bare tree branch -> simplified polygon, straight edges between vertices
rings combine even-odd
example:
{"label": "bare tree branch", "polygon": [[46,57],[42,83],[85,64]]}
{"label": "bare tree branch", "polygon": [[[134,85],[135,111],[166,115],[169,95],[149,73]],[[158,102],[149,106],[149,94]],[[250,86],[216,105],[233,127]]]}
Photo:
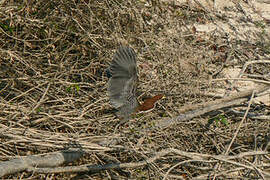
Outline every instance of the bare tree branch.
{"label": "bare tree branch", "polygon": [[[257,95],[269,89],[270,86],[259,86],[258,88],[241,92],[238,93],[229,97],[227,97],[223,99],[218,99],[218,100],[200,104],[195,105],[182,108],[185,111],[189,111],[174,118],[166,119],[160,119],[162,120],[156,122],[155,124],[155,128],[159,128],[163,129],[168,127],[174,124],[179,124],[177,123],[188,121],[195,117],[197,117],[209,112],[220,109],[226,107],[237,105],[238,105],[248,100],[252,94],[254,90],[256,94]],[[188,110],[193,110],[191,111]]]}
{"label": "bare tree branch", "polygon": [[6,175],[11,174],[22,171],[34,168],[35,167],[56,167],[62,164],[72,162],[78,159],[83,155],[82,151],[78,149],[79,150],[61,151],[52,153],[36,155],[26,156],[13,159],[8,161],[2,162],[0,162],[0,177],[2,177]]}
{"label": "bare tree branch", "polygon": [[[212,159],[212,163],[213,163],[217,162],[214,160],[217,160],[237,166],[246,168],[252,170],[258,170],[259,168],[248,165],[238,162],[238,159],[240,159],[244,157],[258,155],[265,155],[269,154],[269,152],[261,151],[256,151],[241,153],[237,155],[233,156],[223,155],[217,155],[203,154],[183,151],[172,148],[169,148],[156,153],[155,154],[154,156],[144,160],[136,162],[130,163],[119,163],[100,165],[87,164],[79,166],[60,167],[52,168],[36,168],[34,165],[27,167],[27,171],[42,173],[47,173],[80,172],[101,171],[106,170],[113,169],[136,168],[152,163],[157,160],[160,159],[165,156],[172,153],[180,156],[185,157],[191,160],[193,160],[189,162],[211,162],[210,159]],[[270,174],[260,170],[260,173],[264,174],[270,177]],[[166,176],[168,175],[167,173]]]}

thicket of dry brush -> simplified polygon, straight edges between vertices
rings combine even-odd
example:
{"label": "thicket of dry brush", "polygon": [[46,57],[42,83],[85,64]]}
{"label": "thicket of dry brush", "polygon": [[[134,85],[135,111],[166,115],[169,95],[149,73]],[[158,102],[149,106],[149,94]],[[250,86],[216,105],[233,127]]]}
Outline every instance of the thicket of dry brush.
{"label": "thicket of dry brush", "polygon": [[[223,156],[242,118],[239,114],[217,111],[202,117],[197,117],[188,122],[181,123],[163,130],[155,130],[146,133],[143,129],[151,127],[155,121],[165,117],[174,117],[180,114],[180,108],[186,104],[194,104],[214,100],[202,94],[218,87],[225,88],[224,82],[217,82],[209,85],[209,79],[221,77],[219,71],[228,66],[243,66],[245,62],[269,56],[270,49],[267,34],[259,33],[257,43],[236,39],[228,40],[226,32],[216,32],[198,34],[193,24],[205,24],[219,20],[219,16],[206,10],[198,4],[179,4],[163,1],[91,1],[48,1],[3,1],[0,8],[0,138],[0,161],[6,161],[15,157],[54,152],[72,147],[81,148],[85,153],[83,157],[69,165],[90,165],[123,164],[124,169],[114,169],[92,173],[46,173],[20,172],[4,178],[69,178],[73,177],[98,179],[110,176],[110,178],[157,178],[161,177],[178,178],[207,177],[209,171],[212,175],[215,167],[217,177],[244,177],[253,178],[266,176],[269,171],[269,157],[262,152],[266,147],[270,126],[269,120],[246,119],[229,151],[231,158]],[[134,48],[138,55],[139,74],[140,80],[139,86],[140,98],[162,92],[166,94],[166,99],[159,102],[152,112],[137,115],[124,125],[116,128],[120,120],[115,117],[114,111],[109,104],[106,92],[106,81],[104,71],[109,64],[114,53],[120,44],[128,44]],[[255,65],[250,73],[269,74],[269,64]],[[251,105],[250,111],[259,112],[269,116],[269,107],[261,105]],[[228,125],[214,123],[207,127],[208,120],[212,117],[225,117]],[[256,161],[263,164],[253,164],[253,158],[256,154],[260,154]],[[143,163],[136,166],[125,166],[125,163]],[[152,157],[158,157],[153,161],[145,161]],[[223,22],[227,24],[228,20],[224,16]],[[247,108],[248,101],[243,104]]]}

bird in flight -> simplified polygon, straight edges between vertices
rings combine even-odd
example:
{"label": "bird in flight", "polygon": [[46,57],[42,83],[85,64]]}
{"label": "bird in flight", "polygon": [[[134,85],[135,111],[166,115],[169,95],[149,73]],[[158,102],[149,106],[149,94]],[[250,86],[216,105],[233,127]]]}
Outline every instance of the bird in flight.
{"label": "bird in flight", "polygon": [[121,46],[117,51],[114,56],[109,68],[107,68],[106,72],[109,79],[107,88],[110,101],[111,105],[118,110],[117,115],[121,118],[128,119],[131,114],[142,111],[146,111],[150,110],[154,108],[156,102],[164,97],[164,94],[159,94],[151,98],[147,99],[141,104],[139,102],[136,95],[138,80],[136,55],[134,51],[131,47]]}

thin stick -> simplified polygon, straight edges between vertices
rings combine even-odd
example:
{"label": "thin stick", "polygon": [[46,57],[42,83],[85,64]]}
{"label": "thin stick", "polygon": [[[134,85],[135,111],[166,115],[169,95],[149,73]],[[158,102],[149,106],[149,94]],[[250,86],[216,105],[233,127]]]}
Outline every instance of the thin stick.
{"label": "thin stick", "polygon": [[239,72],[238,77],[239,78],[241,78],[246,69],[248,65],[258,63],[270,63],[270,60],[255,60],[257,61],[252,61],[246,62],[241,71]]}
{"label": "thin stick", "polygon": [[270,82],[268,81],[261,80],[248,78],[221,78],[219,79],[213,79],[210,81],[218,81],[233,80],[246,81],[250,81],[258,83],[262,83],[265,84],[270,85]]}
{"label": "thin stick", "polygon": [[250,109],[250,107],[252,103],[255,93],[254,90],[251,96],[251,99],[250,100],[246,111],[245,114],[239,124],[235,133],[234,134],[234,135],[225,153],[225,155],[227,155],[232,145],[235,140],[237,135],[238,135],[239,131],[242,126],[243,123],[247,116]]}
{"label": "thin stick", "polygon": [[[226,150],[225,155],[227,155],[228,154],[231,147],[235,140],[237,135],[238,135],[239,131],[242,126],[243,123],[247,116],[250,109],[250,107],[252,103],[254,96],[255,92],[253,90],[251,97],[250,101],[249,101],[247,109],[243,117],[238,126],[236,131],[235,132],[233,137],[229,145]],[[221,165],[219,162],[215,167],[214,170],[214,175],[213,179],[217,178],[216,177],[216,172],[215,174],[216,169],[219,169]]]}

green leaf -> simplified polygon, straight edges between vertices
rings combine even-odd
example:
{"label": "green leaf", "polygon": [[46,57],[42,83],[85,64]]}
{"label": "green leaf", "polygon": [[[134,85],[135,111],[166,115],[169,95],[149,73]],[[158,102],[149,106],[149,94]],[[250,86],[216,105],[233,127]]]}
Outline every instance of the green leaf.
{"label": "green leaf", "polygon": [[13,28],[6,24],[4,24],[0,23],[0,27],[5,31],[9,31],[11,34],[13,32]]}
{"label": "green leaf", "polygon": [[70,93],[71,91],[71,86],[70,86],[66,88],[66,91]]}
{"label": "green leaf", "polygon": [[227,118],[223,115],[219,115],[215,117],[209,119],[208,122],[209,125],[213,123],[214,121],[216,124],[217,125],[221,124],[220,123],[225,125],[228,126],[228,123]]}
{"label": "green leaf", "polygon": [[76,84],[74,85],[77,92],[79,92],[80,88],[78,84]]}
{"label": "green leaf", "polygon": [[227,126],[228,126],[228,122],[226,118],[223,116],[220,121],[221,123]]}

